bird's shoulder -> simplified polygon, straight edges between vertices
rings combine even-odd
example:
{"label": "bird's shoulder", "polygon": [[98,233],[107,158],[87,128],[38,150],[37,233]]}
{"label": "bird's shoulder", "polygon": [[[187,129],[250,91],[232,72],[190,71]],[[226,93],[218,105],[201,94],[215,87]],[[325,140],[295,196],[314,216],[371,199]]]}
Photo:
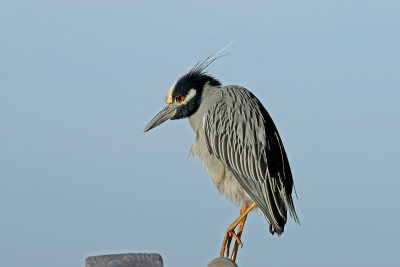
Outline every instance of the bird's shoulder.
{"label": "bird's shoulder", "polygon": [[[229,101],[236,100],[240,98],[242,98],[242,100],[249,100],[255,97],[249,90],[244,87],[240,85],[225,85],[227,86],[220,87],[220,94],[219,94],[221,98],[218,100],[223,101]],[[238,103],[239,104],[242,102]]]}
{"label": "bird's shoulder", "polygon": [[[242,112],[256,110],[261,111],[265,110],[261,103],[253,93],[244,87],[239,85],[227,85],[222,87],[214,89],[212,93],[207,94],[208,96],[208,103],[210,107],[209,109],[210,113],[218,111],[217,108],[226,110],[228,112],[233,110],[242,111],[241,114],[234,114],[237,115],[247,115]],[[264,115],[261,113],[257,115]],[[253,113],[249,115],[254,115]]]}
{"label": "bird's shoulder", "polygon": [[[265,132],[265,127],[271,127],[275,130],[275,126],[270,116],[262,104],[254,94],[244,87],[239,85],[227,85],[213,90],[213,94],[208,94],[209,98],[207,99],[208,104],[204,113],[204,121],[213,124],[217,123],[218,125],[213,126],[228,127],[230,131],[243,130],[240,126],[245,126],[250,131],[260,131]],[[222,127],[220,130],[224,130]]]}
{"label": "bird's shoulder", "polygon": [[[225,149],[229,150],[235,148],[240,150],[251,149],[252,157],[259,158],[267,147],[268,135],[270,129],[266,129],[266,127],[275,129],[275,126],[259,100],[248,90],[242,86],[238,85],[227,85],[215,91],[216,94],[210,99],[208,108],[204,114],[203,127],[209,143],[209,147],[212,152],[218,156],[227,152]],[[223,149],[220,144],[225,142],[228,146]]]}

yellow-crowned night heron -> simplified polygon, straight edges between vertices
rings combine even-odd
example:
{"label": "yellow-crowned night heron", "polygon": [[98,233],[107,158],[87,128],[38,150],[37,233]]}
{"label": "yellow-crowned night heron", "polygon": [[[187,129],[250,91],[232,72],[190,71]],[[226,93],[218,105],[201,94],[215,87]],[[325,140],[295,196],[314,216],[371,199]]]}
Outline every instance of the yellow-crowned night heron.
{"label": "yellow-crowned night heron", "polygon": [[[189,153],[200,158],[214,185],[224,196],[242,206],[240,211],[241,215],[235,222],[228,227],[220,254],[222,258],[226,252],[229,257],[229,248],[233,236],[236,240],[231,257],[235,261],[242,231],[248,212],[255,207],[264,215],[269,224],[271,234],[277,233],[279,237],[283,233],[288,211],[295,221],[299,222],[293,203],[291,194],[294,186],[291,171],[286,153],[275,125],[268,113],[258,99],[249,90],[237,85],[222,86],[218,80],[207,74],[205,70],[213,61],[221,56],[221,51],[198,64],[175,82],[169,90],[166,97],[167,106],[154,117],[144,130],[146,132],[169,119],[173,120],[177,119],[188,118],[196,136],[196,140]],[[239,225],[237,232],[233,230]]]}

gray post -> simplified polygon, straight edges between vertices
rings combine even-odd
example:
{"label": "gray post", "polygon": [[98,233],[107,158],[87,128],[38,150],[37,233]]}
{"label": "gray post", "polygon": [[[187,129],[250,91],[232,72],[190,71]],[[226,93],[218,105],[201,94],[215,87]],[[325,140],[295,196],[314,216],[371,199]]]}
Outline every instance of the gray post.
{"label": "gray post", "polygon": [[153,253],[130,253],[126,254],[121,254],[107,255],[93,256],[86,258],[86,262],[85,266],[88,267],[163,267],[163,261],[161,255]]}

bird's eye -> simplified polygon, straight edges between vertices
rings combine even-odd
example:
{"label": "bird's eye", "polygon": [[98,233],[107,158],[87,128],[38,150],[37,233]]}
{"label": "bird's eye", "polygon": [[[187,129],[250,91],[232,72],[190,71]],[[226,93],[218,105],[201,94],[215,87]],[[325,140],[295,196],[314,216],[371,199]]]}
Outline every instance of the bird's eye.
{"label": "bird's eye", "polygon": [[180,103],[183,102],[184,98],[183,96],[178,96],[175,98],[176,102]]}

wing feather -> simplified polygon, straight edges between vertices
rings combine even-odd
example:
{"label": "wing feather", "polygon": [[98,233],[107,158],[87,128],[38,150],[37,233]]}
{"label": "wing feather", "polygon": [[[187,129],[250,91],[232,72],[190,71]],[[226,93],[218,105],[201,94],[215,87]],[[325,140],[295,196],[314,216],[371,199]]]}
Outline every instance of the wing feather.
{"label": "wing feather", "polygon": [[247,193],[253,199],[268,221],[272,226],[272,232],[282,233],[287,219],[287,210],[298,224],[299,220],[295,211],[291,195],[293,186],[293,181],[288,159],[276,127],[268,113],[257,98],[250,92],[241,86],[227,86],[222,88],[222,97],[216,99],[211,103],[204,120],[204,131],[209,152],[224,162],[224,163]]}

